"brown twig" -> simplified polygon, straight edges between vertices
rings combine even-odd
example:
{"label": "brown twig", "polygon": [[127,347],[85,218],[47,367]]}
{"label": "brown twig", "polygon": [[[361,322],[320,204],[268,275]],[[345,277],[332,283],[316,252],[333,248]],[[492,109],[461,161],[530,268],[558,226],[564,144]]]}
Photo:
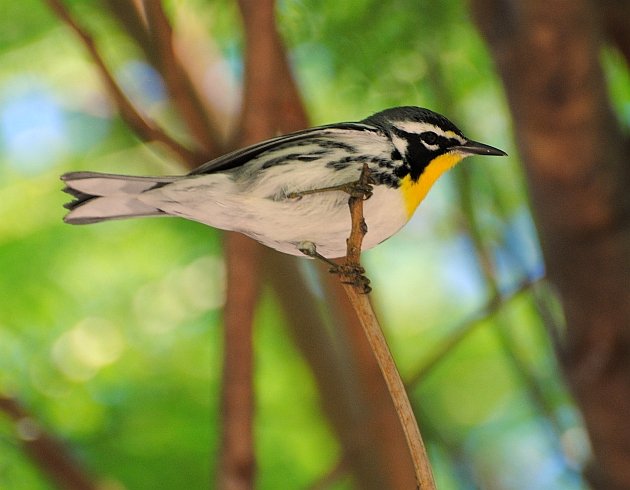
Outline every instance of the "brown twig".
{"label": "brown twig", "polygon": [[436,489],[429,461],[412,408],[401,379],[367,295],[359,287],[352,285],[344,285],[347,294],[358,315],[378,362],[390,393],[401,423],[415,470],[417,482],[420,489]]}
{"label": "brown twig", "polygon": [[[421,490],[430,489],[435,489],[435,485],[430,464],[411,405],[401,378],[368,297],[365,290],[365,284],[360,281],[343,281],[346,293],[357,314],[377,360],[391,396],[402,426],[413,463],[418,486]],[[345,271],[358,270],[363,270],[360,265],[360,257],[362,242],[367,230],[363,214],[363,196],[351,196],[349,200],[352,228],[347,243],[347,254],[345,266]],[[369,182],[369,169],[365,164],[361,174],[360,182]],[[357,277],[343,273],[341,273],[349,280]]]}
{"label": "brown twig", "polygon": [[202,148],[207,160],[218,153],[217,142],[221,141],[219,130],[204,107],[199,95],[177,56],[173,43],[173,29],[164,11],[161,1],[151,0],[144,0],[143,4],[148,24],[148,31],[155,49],[156,57],[155,61],[169,91],[172,101],[196,142]]}
{"label": "brown twig", "polygon": [[[363,214],[363,203],[365,196],[359,193],[358,195],[351,195],[348,202],[350,210],[352,227],[350,235],[347,241],[347,247],[346,264],[353,266],[360,266],[360,262],[361,248],[364,236],[367,232],[367,228]],[[369,185],[370,179],[370,171],[368,165],[364,163],[358,183],[362,187]]]}
{"label": "brown twig", "polygon": [[135,41],[136,45],[143,51],[146,58],[153,66],[157,66],[157,54],[150,37],[147,24],[145,12],[139,0],[101,0],[102,4],[108,9],[110,13],[119,23],[128,36]]}
{"label": "brown twig", "polygon": [[[361,413],[352,420],[353,434],[350,444],[344,444],[344,458],[349,458],[351,468],[355,469],[360,462],[359,471],[355,470],[358,487],[368,489],[395,488],[406,489],[415,487],[415,471],[404,433],[396,410],[378,362],[355,310],[343,288],[344,285],[321,264],[320,276],[325,288],[325,299],[335,319],[335,336],[340,345],[341,355],[352,368],[355,395],[354,404],[361,404]],[[351,449],[357,446],[351,442],[359,439],[365,441],[360,451]],[[359,475],[364,479],[359,481]],[[369,483],[364,482],[367,477]]]}
{"label": "brown twig", "polygon": [[[493,317],[500,309],[527,292],[531,291],[544,280],[544,276],[540,278],[522,281],[512,292],[505,295],[498,295],[491,297],[479,311],[461,323],[443,343],[435,349],[431,356],[405,381],[406,391],[411,391],[425,379],[427,375],[479,326]],[[335,465],[315,483],[310,488],[327,488],[328,482],[339,480],[343,473],[339,468],[345,468],[346,455],[343,455]]]}
{"label": "brown twig", "polygon": [[26,452],[41,470],[51,478],[60,489],[69,490],[96,490],[99,486],[87,473],[70,453],[65,445],[60,441],[46,432],[16,399],[0,394],[0,411],[5,413],[15,424],[21,437],[21,442]]}
{"label": "brown twig", "polygon": [[68,25],[82,41],[96,65],[108,92],[118,108],[121,117],[133,130],[140,138],[146,141],[155,141],[161,143],[177,156],[180,160],[188,164],[193,163],[199,164],[207,160],[205,156],[197,152],[190,150],[171,137],[153,122],[139,112],[124,93],[112,75],[98,49],[92,36],[85,31],[73,18],[61,0],[47,0],[48,5],[63,22]]}

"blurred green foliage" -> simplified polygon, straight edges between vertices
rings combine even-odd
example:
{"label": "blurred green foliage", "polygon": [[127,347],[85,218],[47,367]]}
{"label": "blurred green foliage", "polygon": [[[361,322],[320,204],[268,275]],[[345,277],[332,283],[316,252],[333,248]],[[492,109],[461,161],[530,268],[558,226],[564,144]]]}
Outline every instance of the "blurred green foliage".
{"label": "blurred green foliage", "polygon": [[[78,40],[37,0],[0,5],[0,392],[17,397],[47,430],[66,441],[80,461],[113,489],[208,488],[213,477],[219,433],[218,417],[224,268],[219,233],[201,225],[173,219],[109,223],[88,228],[63,225],[59,173],[79,169],[144,174],[171,173],[181,171],[159,150],[139,144],[110,108],[95,71]],[[543,269],[500,87],[490,59],[470,19],[464,1],[281,0],[278,7],[279,24],[314,124],[359,119],[391,105],[423,105],[445,113],[463,126],[471,137],[505,149],[513,156],[506,161],[468,161],[468,181],[473,191],[477,231],[494,265],[500,291],[509,291],[524,278],[541,276]],[[442,489],[485,488],[518,489],[583,489],[579,471],[588,450],[579,418],[561,383],[539,307],[554,300],[545,285],[506,304],[498,314],[483,322],[411,391]],[[463,321],[483,306],[492,289],[481,272],[453,174],[442,179],[404,231],[365,256],[380,313],[403,376],[410,378]],[[323,415],[311,374],[286,334],[280,309],[269,292],[257,313],[256,350],[258,488],[303,488],[334,467],[340,449]],[[171,121],[161,99],[160,83],[150,71],[137,71],[141,56],[96,2],[69,2],[94,33],[115,74],[151,97],[136,101],[161,120]],[[185,11],[210,33],[225,60],[226,79],[238,80],[242,72],[242,37],[233,1],[181,1],[169,3],[169,12]],[[17,427],[0,414],[0,488],[38,490],[53,487],[20,449]],[[627,77],[614,53],[606,53],[604,63],[620,116],[628,118],[629,99]],[[351,488],[349,480],[343,478],[335,488]]]}

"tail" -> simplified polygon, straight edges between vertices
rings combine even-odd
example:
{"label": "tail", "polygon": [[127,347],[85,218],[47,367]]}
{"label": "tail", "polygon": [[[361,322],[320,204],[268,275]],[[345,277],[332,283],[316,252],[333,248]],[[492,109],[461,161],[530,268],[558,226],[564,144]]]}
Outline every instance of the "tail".
{"label": "tail", "polygon": [[64,222],[72,224],[88,224],[106,220],[165,215],[163,211],[147,204],[138,199],[139,195],[147,191],[161,187],[176,180],[178,177],[139,177],[89,172],[70,172],[60,177],[67,184],[63,191],[73,196],[74,200],[64,205],[70,212],[64,217]]}

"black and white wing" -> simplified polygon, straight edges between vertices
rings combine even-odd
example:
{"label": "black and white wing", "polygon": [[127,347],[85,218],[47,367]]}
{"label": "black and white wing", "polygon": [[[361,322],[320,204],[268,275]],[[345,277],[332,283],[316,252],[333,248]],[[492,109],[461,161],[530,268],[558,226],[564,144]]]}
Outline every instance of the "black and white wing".
{"label": "black and white wing", "polygon": [[198,175],[209,174],[239,167],[265,153],[270,151],[294,146],[298,150],[300,146],[305,146],[315,141],[322,146],[329,145],[330,148],[338,148],[352,151],[354,141],[353,134],[382,133],[379,128],[370,124],[356,123],[340,123],[311,128],[266,140],[248,147],[234,151],[203,164],[192,171],[189,175]]}

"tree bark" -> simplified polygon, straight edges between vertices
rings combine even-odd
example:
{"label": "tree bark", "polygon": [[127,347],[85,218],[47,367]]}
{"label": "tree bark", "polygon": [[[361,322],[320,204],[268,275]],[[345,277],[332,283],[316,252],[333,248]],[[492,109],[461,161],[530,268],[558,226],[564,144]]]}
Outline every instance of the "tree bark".
{"label": "tree bark", "polygon": [[630,489],[630,309],[630,192],[630,152],[611,108],[599,59],[604,27],[599,5],[588,0],[531,0],[525,3],[502,0],[472,0],[474,15],[489,44],[504,84],[513,118],[518,147],[527,173],[534,212],[550,280],[554,283],[564,306],[567,327],[565,343],[559,356],[570,386],[581,409],[592,443],[594,460],[588,475],[594,489]]}

